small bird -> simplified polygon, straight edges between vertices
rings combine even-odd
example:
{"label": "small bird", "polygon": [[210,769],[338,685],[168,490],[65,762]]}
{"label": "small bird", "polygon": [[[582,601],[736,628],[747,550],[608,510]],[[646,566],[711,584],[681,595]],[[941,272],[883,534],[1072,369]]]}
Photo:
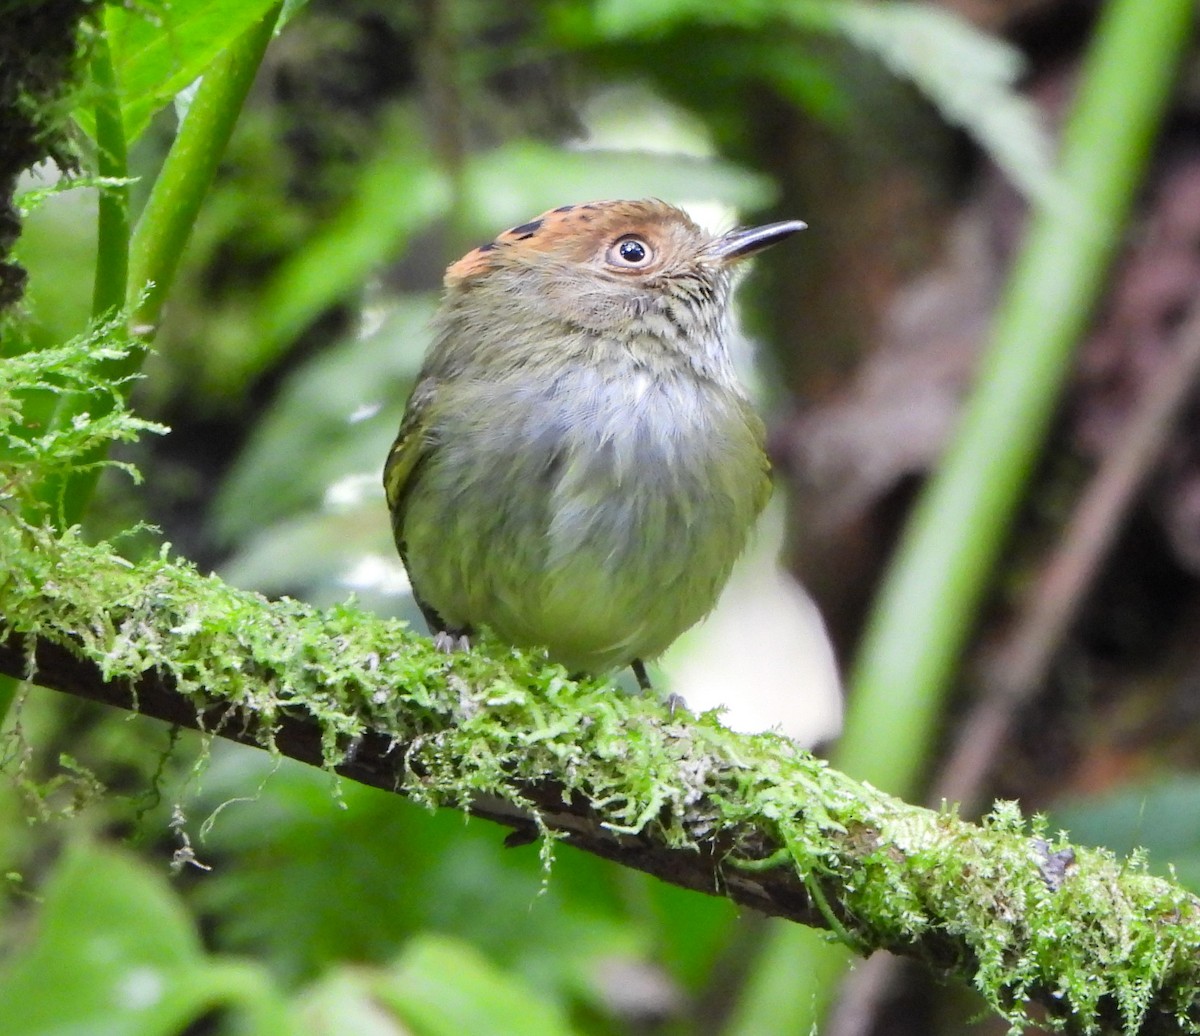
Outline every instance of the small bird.
{"label": "small bird", "polygon": [[649,687],[644,665],[711,610],[771,490],[763,427],[736,376],[728,349],[731,267],[806,226],[793,220],[713,236],[703,231],[681,210],[656,199],[564,205],[498,235],[449,266],[433,339],[384,469],[384,483],[396,541],[419,605],[442,650],[467,649],[472,632],[484,625],[514,645],[543,647],[572,672],[597,673],[630,665],[642,687]]}

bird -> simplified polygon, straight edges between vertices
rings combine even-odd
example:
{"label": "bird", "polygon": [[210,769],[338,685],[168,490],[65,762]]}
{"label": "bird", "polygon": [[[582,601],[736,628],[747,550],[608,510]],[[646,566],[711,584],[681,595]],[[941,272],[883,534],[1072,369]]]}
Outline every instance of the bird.
{"label": "bird", "polygon": [[437,647],[447,652],[466,650],[481,626],[517,647],[540,648],[574,674],[597,674],[630,666],[642,688],[651,686],[644,666],[711,610],[772,491],[764,428],[735,372],[730,353],[731,273],[740,262],[806,227],[794,219],[718,234],[705,232],[680,208],[653,198],[562,205],[501,233],[448,266],[431,342],[385,464],[384,484],[396,544]]}

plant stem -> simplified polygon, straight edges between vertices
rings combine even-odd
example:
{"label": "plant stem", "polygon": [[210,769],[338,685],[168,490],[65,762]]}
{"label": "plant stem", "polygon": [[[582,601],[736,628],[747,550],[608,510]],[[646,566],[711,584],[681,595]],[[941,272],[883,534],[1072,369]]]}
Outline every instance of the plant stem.
{"label": "plant stem", "polygon": [[[259,23],[237,40],[206,72],[130,240],[127,186],[102,188],[99,201],[97,262],[93,296],[93,319],[101,319],[128,304],[133,312],[133,331],[146,346],[152,341],[163,305],[197,215],[275,27],[282,5],[276,4]],[[99,94],[96,112],[99,175],[123,179],[127,174],[125,136],[111,54],[106,36],[100,32],[90,68]],[[60,530],[80,521],[99,478],[99,467],[91,466],[66,481],[47,479],[37,490],[37,499],[50,503],[52,519]],[[102,414],[110,404],[104,397],[69,397],[56,408],[50,423],[59,429],[83,414]],[[110,365],[114,382],[138,372],[146,351],[140,348]],[[7,714],[20,683],[0,676],[0,721]],[[87,459],[94,462],[104,459],[99,455]],[[120,389],[129,391],[128,381]]]}
{"label": "plant stem", "polygon": [[[277,5],[215,61],[204,76],[128,244],[128,276],[122,271],[119,296],[107,308],[127,304],[132,312],[132,332],[146,346],[154,337],[162,308],[196,218],[277,21],[281,5]],[[59,526],[68,527],[81,519],[99,476],[99,466],[91,466],[63,483],[43,486],[38,498],[52,502]],[[84,413],[101,413],[110,404],[102,398],[72,397],[55,411],[54,424],[59,428]],[[135,374],[143,362],[145,349],[135,349],[120,361],[113,362],[108,372],[115,382]],[[117,277],[98,269],[109,257],[103,249],[98,256],[97,285],[103,279],[106,300],[117,288]],[[101,118],[97,112],[97,131],[99,136]],[[129,381],[120,388],[128,393]]]}
{"label": "plant stem", "polygon": [[277,4],[213,63],[204,76],[132,235],[128,302],[133,311],[134,332],[147,341],[153,337],[167,295],[202,202],[212,182],[238,116],[275,28],[281,6]]}
{"label": "plant stem", "polygon": [[[116,312],[125,303],[129,260],[129,187],[125,182],[101,187],[98,196],[97,251],[93,293],[92,321],[100,321]],[[97,171],[100,177],[124,181],[127,176],[127,145],[122,119],[119,94],[107,35],[98,33],[91,62],[92,77],[97,90],[95,117],[97,148]]]}

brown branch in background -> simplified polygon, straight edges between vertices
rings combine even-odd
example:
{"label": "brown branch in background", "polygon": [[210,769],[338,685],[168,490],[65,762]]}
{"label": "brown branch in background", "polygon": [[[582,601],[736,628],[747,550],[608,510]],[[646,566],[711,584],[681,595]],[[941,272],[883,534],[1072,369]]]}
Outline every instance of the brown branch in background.
{"label": "brown branch in background", "polygon": [[1152,377],[1118,447],[1104,460],[1082,496],[1055,552],[1036,583],[1029,604],[1011,635],[991,656],[982,680],[982,694],[962,727],[953,752],[934,785],[932,801],[958,800],[968,814],[976,809],[983,784],[1011,732],[1017,714],[1044,683],[1055,656],[1148,478],[1156,471],[1171,432],[1190,400],[1200,375],[1200,305],[1195,303],[1177,334],[1171,354]]}

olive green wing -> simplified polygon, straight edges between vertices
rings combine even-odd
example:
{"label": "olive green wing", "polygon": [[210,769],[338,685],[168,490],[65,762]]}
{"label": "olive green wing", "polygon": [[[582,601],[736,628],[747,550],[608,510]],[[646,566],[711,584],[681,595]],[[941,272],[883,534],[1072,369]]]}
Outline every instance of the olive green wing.
{"label": "olive green wing", "polygon": [[761,476],[755,502],[755,513],[760,515],[773,494],[772,465],[770,460],[764,449],[761,456]]}
{"label": "olive green wing", "polygon": [[402,532],[406,501],[413,485],[419,468],[429,449],[430,403],[434,394],[434,383],[428,381],[417,386],[410,400],[395,441],[388,455],[383,472],[383,483],[397,545],[403,559],[405,552]]}
{"label": "olive green wing", "polygon": [[760,417],[747,402],[744,406],[743,411],[756,440],[758,450],[759,476],[754,505],[756,516],[761,514],[773,494],[772,465],[766,450],[766,428]]}

